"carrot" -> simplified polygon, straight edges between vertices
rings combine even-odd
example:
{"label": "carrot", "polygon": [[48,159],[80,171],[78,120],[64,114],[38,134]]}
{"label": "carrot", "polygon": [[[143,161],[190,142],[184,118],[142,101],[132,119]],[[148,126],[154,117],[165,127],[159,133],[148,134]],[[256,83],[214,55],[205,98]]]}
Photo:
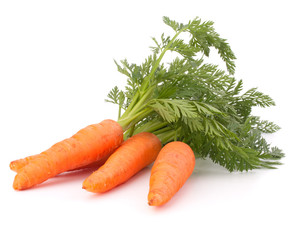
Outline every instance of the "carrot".
{"label": "carrot", "polygon": [[123,141],[123,129],[118,123],[112,120],[105,120],[97,124],[93,124],[86,127],[77,132],[76,134],[69,138],[57,143],[47,150],[39,154],[29,157],[22,161],[25,165],[21,167],[14,180],[13,186],[15,190],[21,190],[26,189],[43,182],[50,178],[55,176],[63,172],[82,167],[102,159],[112,153]]}
{"label": "carrot", "polygon": [[99,193],[105,192],[125,182],[126,181],[142,169],[151,163],[155,160],[158,154],[161,149],[161,143],[158,137],[151,133],[147,132],[144,132],[137,134],[125,141],[108,159],[103,166],[102,166],[96,171],[91,174],[83,183],[83,188],[90,192]]}
{"label": "carrot", "polygon": [[150,187],[148,197],[148,204],[151,206],[159,206],[169,201],[175,194],[184,184],[189,177],[192,173],[195,165],[195,157],[193,152],[191,148],[186,144],[182,142],[176,141],[175,142],[171,142],[165,145],[160,152],[153,166],[151,171],[150,182]]}

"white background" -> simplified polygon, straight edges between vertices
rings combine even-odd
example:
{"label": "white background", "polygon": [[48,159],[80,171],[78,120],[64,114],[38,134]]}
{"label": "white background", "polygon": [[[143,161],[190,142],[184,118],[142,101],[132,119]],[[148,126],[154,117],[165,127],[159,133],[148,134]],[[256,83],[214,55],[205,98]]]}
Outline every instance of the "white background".
{"label": "white background", "polygon": [[[290,228],[290,133],[290,25],[291,21],[288,1],[188,1],[182,0],[168,1],[76,1],[52,0],[48,1],[0,1],[0,136],[1,203],[0,208],[1,228],[0,239],[205,239],[291,239]],[[81,189],[82,182],[91,171],[61,175],[33,189],[19,192],[13,190],[12,185],[15,174],[9,170],[9,162],[45,150],[54,143],[72,135],[81,128],[108,118],[116,119],[117,107],[103,101],[109,90],[116,85],[123,86],[125,78],[117,72],[113,61],[127,58],[129,62],[139,63],[150,54],[151,37],[158,37],[169,28],[161,22],[164,15],[183,23],[197,16],[215,22],[215,28],[230,44],[237,57],[236,78],[244,80],[246,89],[253,86],[273,97],[278,106],[255,111],[265,119],[274,121],[283,128],[277,133],[268,138],[271,143],[284,149],[286,156],[278,170],[258,170],[246,173],[229,173],[211,162],[198,160],[194,172],[184,186],[167,205],[160,208],[148,207],[147,196],[150,167],[143,170],[125,184],[105,194],[91,194]]]}

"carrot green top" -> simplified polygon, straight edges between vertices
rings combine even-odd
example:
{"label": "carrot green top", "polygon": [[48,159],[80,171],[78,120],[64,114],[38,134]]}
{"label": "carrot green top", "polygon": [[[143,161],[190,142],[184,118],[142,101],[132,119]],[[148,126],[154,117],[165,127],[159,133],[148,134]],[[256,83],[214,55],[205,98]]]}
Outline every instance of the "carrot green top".
{"label": "carrot green top", "polygon": [[[275,123],[260,119],[260,117],[251,115],[251,111],[254,106],[267,107],[276,105],[272,98],[253,87],[242,94],[243,86],[242,80],[237,81],[234,76],[235,70],[235,56],[227,41],[216,32],[211,21],[202,22],[198,17],[185,24],[179,23],[164,16],[164,23],[172,28],[174,32],[173,36],[166,36],[162,34],[160,40],[153,38],[155,46],[151,48],[153,52],[142,64],[131,64],[125,59],[119,63],[115,62],[119,71],[127,77],[127,85],[123,91],[116,86],[109,92],[107,101],[119,105],[118,120],[127,137],[142,131],[148,131],[156,134],[164,144],[173,140],[177,140],[185,142],[191,146],[197,156],[202,158],[209,157],[215,162],[225,167],[231,171],[237,170],[241,171],[262,167],[273,168],[284,155],[278,147],[271,147],[263,137],[261,133],[273,133],[280,129]],[[217,64],[205,63],[205,58],[209,56],[211,50],[216,50],[225,64],[227,70],[221,70]],[[167,52],[174,52],[176,56],[170,63],[164,63],[163,58]]]}

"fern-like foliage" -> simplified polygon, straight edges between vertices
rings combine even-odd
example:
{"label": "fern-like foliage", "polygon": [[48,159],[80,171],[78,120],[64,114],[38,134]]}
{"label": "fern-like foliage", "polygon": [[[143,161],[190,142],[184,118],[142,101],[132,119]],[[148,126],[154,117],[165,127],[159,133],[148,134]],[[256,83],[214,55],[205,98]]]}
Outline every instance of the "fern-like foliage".
{"label": "fern-like foliage", "polygon": [[[219,164],[231,171],[237,170],[241,171],[259,168],[272,168],[279,164],[278,160],[284,156],[281,150],[268,144],[262,134],[273,133],[281,129],[275,123],[263,120],[256,116],[252,116],[252,107],[270,107],[275,105],[272,98],[254,88],[244,91],[242,80],[238,80],[234,77],[235,67],[235,55],[226,40],[215,31],[213,22],[209,21],[203,22],[198,17],[185,24],[179,23],[164,16],[164,23],[172,28],[174,32],[174,36],[161,35],[160,39],[153,38],[154,46],[151,47],[153,53],[140,64],[130,64],[126,59],[116,64],[118,71],[127,77],[127,84],[124,90],[120,90],[115,86],[108,95],[108,101],[118,105],[125,111],[120,119],[122,124],[131,128],[126,132],[126,136],[143,131],[150,131],[164,137],[165,141],[174,140],[184,141],[191,146],[197,157],[210,157],[214,162]],[[226,65],[227,71],[223,71],[217,65],[205,63],[204,59],[209,56],[211,50],[216,50]],[[178,53],[178,57],[168,63],[162,63],[163,56],[169,51]],[[178,37],[184,33],[188,33],[188,40]]]}

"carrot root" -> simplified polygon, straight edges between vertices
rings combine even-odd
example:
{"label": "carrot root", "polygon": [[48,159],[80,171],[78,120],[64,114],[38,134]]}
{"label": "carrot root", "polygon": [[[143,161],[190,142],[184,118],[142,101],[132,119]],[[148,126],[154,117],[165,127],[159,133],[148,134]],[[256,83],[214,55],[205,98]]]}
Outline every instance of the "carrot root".
{"label": "carrot root", "polygon": [[192,173],[195,165],[195,157],[193,152],[191,148],[186,144],[182,142],[176,141],[177,142],[172,142],[165,145],[160,152],[153,166],[151,171],[150,182],[150,187],[148,195],[148,204],[151,206],[159,206],[164,204],[169,201],[184,184],[189,177]]}
{"label": "carrot root", "polygon": [[161,148],[161,142],[153,133],[144,132],[135,135],[124,142],[122,144],[108,159],[105,164],[96,171],[89,176],[83,183],[83,189],[84,189],[90,192],[98,193],[102,193],[107,191],[125,182],[142,169],[151,163],[155,160]]}
{"label": "carrot root", "polygon": [[[57,143],[47,150],[39,154],[27,158],[21,161],[19,166],[18,172],[14,179],[13,188],[16,190],[21,190],[26,189],[41,183],[52,177],[53,177],[63,172],[83,167],[97,161],[99,161],[113,152],[123,141],[123,131],[121,126],[116,122],[112,120],[105,120],[97,124],[90,125],[82,129],[70,138],[69,138]],[[16,164],[12,162],[10,166],[13,170]],[[23,167],[21,163],[26,163]]]}

